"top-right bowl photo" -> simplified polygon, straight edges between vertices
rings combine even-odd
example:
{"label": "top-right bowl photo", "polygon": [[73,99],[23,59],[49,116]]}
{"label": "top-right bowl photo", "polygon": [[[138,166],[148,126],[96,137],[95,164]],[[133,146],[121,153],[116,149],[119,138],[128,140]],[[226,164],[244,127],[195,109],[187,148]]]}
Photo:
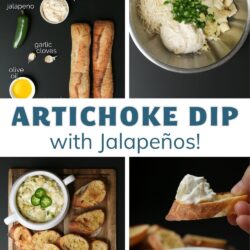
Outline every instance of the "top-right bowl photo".
{"label": "top-right bowl photo", "polygon": [[151,61],[158,66],[167,70],[179,73],[194,73],[207,71],[222,65],[233,57],[239,50],[247,39],[250,27],[250,7],[249,0],[130,0],[130,30],[133,41],[141,52]]}

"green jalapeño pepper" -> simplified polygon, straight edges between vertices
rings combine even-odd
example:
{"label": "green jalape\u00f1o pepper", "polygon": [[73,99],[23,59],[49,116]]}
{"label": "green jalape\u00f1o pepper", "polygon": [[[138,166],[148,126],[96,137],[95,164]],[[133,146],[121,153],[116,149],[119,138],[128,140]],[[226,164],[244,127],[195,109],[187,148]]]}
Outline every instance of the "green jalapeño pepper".
{"label": "green jalape\u00f1o pepper", "polygon": [[52,205],[52,199],[50,197],[46,196],[45,196],[41,198],[41,200],[40,204],[41,208],[45,209],[46,208]]}
{"label": "green jalape\u00f1o pepper", "polygon": [[22,46],[27,36],[29,27],[29,17],[22,11],[21,15],[18,17],[16,31],[14,39],[13,46],[14,49],[18,48]]}
{"label": "green jalape\u00f1o pepper", "polygon": [[39,206],[40,204],[40,199],[38,198],[34,195],[31,197],[31,204],[34,206]]}

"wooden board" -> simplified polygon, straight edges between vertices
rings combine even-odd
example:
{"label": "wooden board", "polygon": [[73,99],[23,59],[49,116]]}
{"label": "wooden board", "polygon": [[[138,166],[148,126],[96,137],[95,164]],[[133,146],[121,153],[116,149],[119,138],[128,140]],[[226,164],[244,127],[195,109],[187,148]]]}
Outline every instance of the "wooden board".
{"label": "wooden board", "polygon": [[[105,222],[103,226],[99,232],[98,230],[98,235],[91,237],[104,240],[109,243],[111,250],[116,250],[116,171],[112,169],[64,169],[60,170],[56,169],[53,173],[57,175],[62,179],[72,174],[76,176],[76,181],[68,186],[69,192],[72,200],[74,192],[91,181],[96,179],[104,181],[107,187],[107,195],[104,201],[95,208],[100,208],[104,210],[106,217]],[[71,207],[64,221],[55,228],[53,228],[63,235],[68,233],[68,224],[74,216],[85,211],[84,209],[80,210],[76,210]],[[31,170],[25,169],[9,169],[9,178],[8,180],[9,184],[8,189],[10,194],[12,186],[16,179],[28,172]],[[9,238],[9,250],[18,250],[13,243],[12,239]],[[9,215],[11,215],[11,212],[9,208]],[[12,227],[10,225],[9,229]]]}

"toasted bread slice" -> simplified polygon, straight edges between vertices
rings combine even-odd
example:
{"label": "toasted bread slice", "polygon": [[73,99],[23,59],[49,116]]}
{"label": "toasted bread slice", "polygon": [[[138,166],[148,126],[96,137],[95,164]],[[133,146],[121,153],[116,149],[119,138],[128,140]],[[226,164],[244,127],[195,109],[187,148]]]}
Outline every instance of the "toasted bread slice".
{"label": "toasted bread slice", "polygon": [[10,229],[9,236],[13,239],[14,243],[18,249],[23,250],[30,250],[34,249],[34,247],[32,241],[32,235],[30,231],[26,228],[19,224],[16,224]]}
{"label": "toasted bread slice", "polygon": [[101,228],[101,227],[104,223],[105,219],[105,213],[100,209],[96,209],[82,214],[77,217],[69,224],[69,228],[70,232],[78,233],[81,234],[90,235],[97,231],[97,230]]}
{"label": "toasted bread slice", "polygon": [[219,217],[223,217],[229,215],[234,214],[234,207],[237,202],[242,201],[248,201],[248,195],[243,195],[237,196],[230,193],[220,193],[216,195],[216,196],[214,201],[208,202],[203,202],[196,204],[187,204],[181,203],[175,200],[167,216],[166,215],[166,220],[171,221],[194,220],[206,219]]}
{"label": "toasted bread slice", "polygon": [[76,192],[74,195],[73,202],[73,206],[76,208],[89,208],[94,206],[100,203],[105,199],[106,195],[106,187],[103,181],[99,180],[94,180],[87,185],[82,187],[78,190]]}
{"label": "toasted bread slice", "polygon": [[154,232],[147,237],[145,246],[147,246],[147,249],[158,250],[166,250],[176,248],[184,247],[184,244],[181,238],[178,234],[173,231],[168,230],[163,228],[160,228]]}
{"label": "toasted bread slice", "polygon": [[145,224],[143,225],[139,225],[131,227],[130,228],[130,245],[131,247],[137,245],[139,243],[147,236],[148,230],[150,227],[149,225]]}
{"label": "toasted bread slice", "polygon": [[109,248],[107,243],[103,241],[99,240],[94,240],[91,244],[91,250],[108,250]]}
{"label": "toasted bread slice", "polygon": [[183,241],[185,245],[186,246],[209,247],[214,248],[225,249],[226,245],[227,245],[227,241],[223,239],[214,238],[202,236],[196,235],[195,235],[188,234],[184,236]]}
{"label": "toasted bread slice", "polygon": [[87,241],[82,237],[78,235],[73,234],[69,234],[60,238],[58,242],[59,245],[62,250],[87,250],[89,249],[89,245]]}
{"label": "toasted bread slice", "polygon": [[57,246],[53,244],[45,244],[44,246],[44,250],[59,250],[61,249]]}
{"label": "toasted bread slice", "polygon": [[44,245],[47,244],[56,244],[56,243],[60,238],[61,237],[60,234],[55,231],[51,230],[47,230],[49,231],[43,231],[35,233],[32,237],[32,241],[35,247],[35,250],[44,250]]}

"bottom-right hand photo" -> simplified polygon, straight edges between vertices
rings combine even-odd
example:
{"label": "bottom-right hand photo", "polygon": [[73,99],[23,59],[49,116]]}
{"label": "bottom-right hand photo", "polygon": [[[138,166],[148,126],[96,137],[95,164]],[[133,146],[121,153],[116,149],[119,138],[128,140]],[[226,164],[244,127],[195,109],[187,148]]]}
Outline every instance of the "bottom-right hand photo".
{"label": "bottom-right hand photo", "polygon": [[250,175],[249,158],[130,158],[130,250],[166,250],[170,249],[187,250],[211,250],[215,249],[232,250],[245,250],[249,249],[250,239]]}

